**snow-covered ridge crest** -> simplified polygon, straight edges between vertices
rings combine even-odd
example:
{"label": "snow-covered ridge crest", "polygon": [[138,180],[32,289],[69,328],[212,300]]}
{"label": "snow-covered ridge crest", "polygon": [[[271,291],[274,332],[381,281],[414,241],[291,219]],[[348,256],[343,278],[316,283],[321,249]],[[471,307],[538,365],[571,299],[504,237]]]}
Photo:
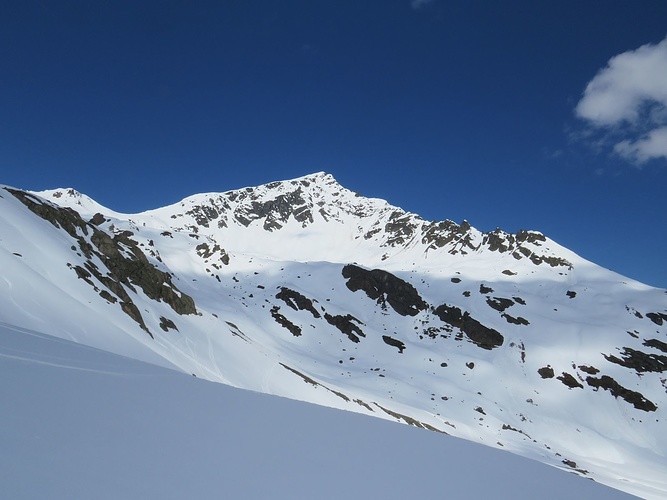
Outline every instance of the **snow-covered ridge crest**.
{"label": "snow-covered ridge crest", "polygon": [[445,253],[451,256],[496,252],[520,260],[524,259],[538,265],[567,268],[572,266],[570,253],[538,232],[522,231],[515,235],[499,230],[483,234],[464,221],[460,225],[452,221],[426,221],[418,215],[403,210],[380,199],[364,197],[341,186],[330,174],[320,172],[294,179],[218,193],[207,193],[190,196],[175,204],[138,214],[125,216],[107,209],[72,189],[59,189],[35,193],[63,206],[68,206],[78,211],[85,217],[91,217],[98,212],[114,218],[127,218],[138,224],[158,230],[198,234],[225,248],[227,253],[257,253],[273,259],[290,259],[302,261],[323,260],[334,262],[358,261],[373,265],[380,263],[401,267],[399,261],[420,260]]}

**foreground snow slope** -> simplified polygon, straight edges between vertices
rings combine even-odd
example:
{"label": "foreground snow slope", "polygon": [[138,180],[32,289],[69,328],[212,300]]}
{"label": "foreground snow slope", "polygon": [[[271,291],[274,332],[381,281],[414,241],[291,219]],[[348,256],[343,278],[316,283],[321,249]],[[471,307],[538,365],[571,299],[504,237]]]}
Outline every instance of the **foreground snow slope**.
{"label": "foreground snow slope", "polygon": [[323,173],[242,190],[194,196],[168,207],[133,215],[114,213],[74,190],[62,189],[33,194],[11,189],[0,190],[1,270],[0,320],[145,361],[164,364],[212,381],[379,417],[449,434],[523,455],[638,495],[655,498],[667,495],[667,435],[665,431],[667,348],[667,294],[598,267],[534,231],[481,233],[465,223],[426,221],[380,200],[364,198],[341,187],[331,176]]}
{"label": "foreground snow slope", "polygon": [[463,441],[325,408],[214,384],[189,376],[38,333],[0,323],[0,421],[0,488],[5,498],[21,499],[68,498],[124,499],[241,498],[401,499],[410,497],[433,498],[627,498],[622,493],[529,460]]}

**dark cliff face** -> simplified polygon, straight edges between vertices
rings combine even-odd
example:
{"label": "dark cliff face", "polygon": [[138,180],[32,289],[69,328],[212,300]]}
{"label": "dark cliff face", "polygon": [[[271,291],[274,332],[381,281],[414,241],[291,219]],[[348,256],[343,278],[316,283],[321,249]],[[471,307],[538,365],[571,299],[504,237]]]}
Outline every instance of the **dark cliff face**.
{"label": "dark cliff face", "polygon": [[369,297],[385,307],[388,303],[397,313],[403,316],[414,316],[427,308],[427,304],[412,285],[388,272],[380,269],[367,270],[350,263],[343,268],[342,274],[347,280],[347,287],[352,291],[362,290]]}
{"label": "dark cliff face", "polygon": [[[5,188],[34,213],[68,234],[76,244],[72,246],[73,260],[79,261],[83,258],[82,264],[67,264],[78,276],[90,285],[100,296],[112,304],[119,302],[120,309],[137,322],[142,329],[153,336],[146,325],[141,313],[132,299],[129,292],[136,292],[136,287],[140,288],[150,299],[167,303],[176,314],[193,314],[197,312],[193,299],[179,290],[173,283],[170,273],[161,270],[151,263],[132,236],[129,230],[110,235],[96,227],[104,220],[102,214],[96,216],[89,222],[84,221],[76,211],[54,205],[22,191]],[[105,269],[100,269],[95,260],[101,261]],[[163,324],[173,321],[164,318]]]}

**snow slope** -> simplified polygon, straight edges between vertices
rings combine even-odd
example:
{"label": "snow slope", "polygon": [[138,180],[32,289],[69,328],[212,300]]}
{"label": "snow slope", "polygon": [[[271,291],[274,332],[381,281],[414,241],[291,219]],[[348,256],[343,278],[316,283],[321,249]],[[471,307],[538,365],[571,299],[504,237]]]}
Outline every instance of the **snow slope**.
{"label": "snow slope", "polygon": [[535,231],[481,233],[465,223],[425,221],[382,200],[365,198],[342,187],[328,174],[318,174],[236,191],[196,195],[174,205],[139,214],[119,214],[68,188],[34,194],[10,189],[0,190],[0,269],[0,321],[43,332],[144,361],[172,366],[198,377],[238,387],[347,410],[441,432],[532,458],[639,496],[658,498],[667,494],[667,441],[664,415],[667,360],[667,294],[594,265]]}
{"label": "snow slope", "polygon": [[0,418],[3,424],[0,428],[0,488],[4,497],[24,500],[50,498],[142,499],[275,498],[376,498],[399,499],[413,496],[427,498],[557,498],[570,497],[620,499],[628,496],[595,483],[531,461],[457,439],[440,436],[344,412],[206,382],[193,377],[6,324],[0,324]]}

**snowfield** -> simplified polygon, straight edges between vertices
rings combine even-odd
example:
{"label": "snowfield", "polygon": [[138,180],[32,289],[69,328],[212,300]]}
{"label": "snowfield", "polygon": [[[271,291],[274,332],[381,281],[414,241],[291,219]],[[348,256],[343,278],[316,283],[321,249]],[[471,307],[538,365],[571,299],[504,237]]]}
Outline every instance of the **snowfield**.
{"label": "snowfield", "polygon": [[580,497],[613,499],[630,498],[625,494],[533,461],[457,439],[446,437],[357,415],[207,382],[194,377],[3,323],[0,327],[1,420],[0,435],[0,488],[6,498],[22,499],[65,498],[128,499],[237,498],[382,498],[401,499],[412,495],[427,498],[546,498]]}

